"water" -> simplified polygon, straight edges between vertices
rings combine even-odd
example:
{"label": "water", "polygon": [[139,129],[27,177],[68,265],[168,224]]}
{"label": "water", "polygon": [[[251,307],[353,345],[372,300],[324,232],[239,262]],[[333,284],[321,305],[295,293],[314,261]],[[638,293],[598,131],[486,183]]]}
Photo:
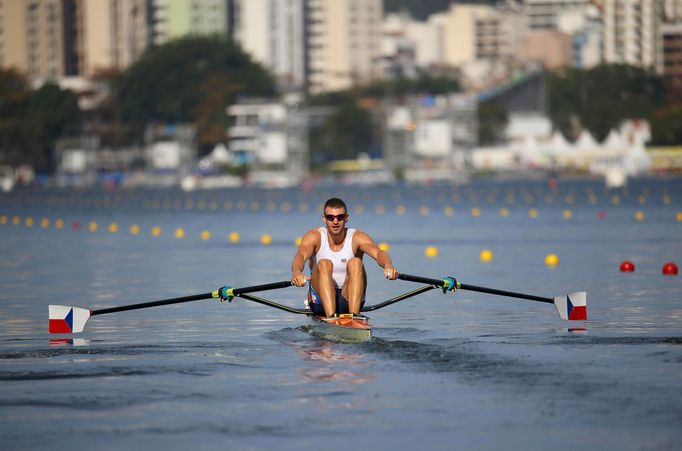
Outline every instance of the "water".
{"label": "water", "polygon": [[[477,184],[471,187],[323,188],[316,192],[240,190],[213,193],[22,191],[0,196],[0,251],[0,449],[267,449],[358,448],[367,449],[679,449],[682,445],[682,288],[679,277],[660,275],[663,262],[681,263],[682,247],[682,183],[672,180],[634,182],[626,191],[607,192],[596,182],[563,182],[557,192],[540,183]],[[364,344],[332,343],[305,333],[306,319],[238,299],[228,304],[210,300],[93,317],[80,336],[60,341],[46,333],[48,304],[65,304],[94,309],[207,292],[227,284],[237,287],[288,279],[295,238],[320,223],[318,205],[335,193],[349,200],[352,224],[388,244],[396,267],[402,272],[436,278],[452,274],[464,283],[549,296],[587,290],[589,321],[571,323],[560,320],[552,305],[462,291],[445,295],[435,290],[372,313],[376,339]],[[370,258],[368,303],[375,303],[419,286],[408,282],[385,280]],[[306,290],[291,288],[259,294],[298,308]],[[634,274],[619,273],[619,263],[627,258],[638,266]],[[560,256],[560,265],[552,270],[543,263],[548,252]],[[478,259],[482,249],[491,249],[495,258],[486,264]],[[437,246],[439,257],[425,258],[424,247]],[[231,231],[242,234],[238,245],[227,242]],[[263,233],[273,237],[271,246],[259,244]],[[162,228],[160,237],[149,234],[153,225]],[[175,238],[174,229],[183,227],[185,238]],[[111,222],[120,226],[116,234],[106,230]],[[96,233],[87,230],[91,220],[99,224]],[[128,232],[132,224],[141,227],[138,236]],[[212,232],[209,241],[199,238],[202,231]],[[480,207],[480,217],[471,216],[471,207]],[[455,209],[451,217],[442,211],[447,205]],[[527,215],[530,208],[538,209],[537,219]]]}

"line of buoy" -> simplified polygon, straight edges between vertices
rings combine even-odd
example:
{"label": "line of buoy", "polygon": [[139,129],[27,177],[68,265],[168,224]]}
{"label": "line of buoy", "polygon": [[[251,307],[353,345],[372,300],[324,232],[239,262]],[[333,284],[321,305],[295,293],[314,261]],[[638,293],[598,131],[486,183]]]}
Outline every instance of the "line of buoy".
{"label": "line of buoy", "polygon": [[[663,264],[661,271],[663,275],[678,275],[678,269],[677,265],[673,262],[667,262]],[[626,273],[635,272],[636,267],[634,263],[628,260],[624,260],[619,267],[620,272]]]}

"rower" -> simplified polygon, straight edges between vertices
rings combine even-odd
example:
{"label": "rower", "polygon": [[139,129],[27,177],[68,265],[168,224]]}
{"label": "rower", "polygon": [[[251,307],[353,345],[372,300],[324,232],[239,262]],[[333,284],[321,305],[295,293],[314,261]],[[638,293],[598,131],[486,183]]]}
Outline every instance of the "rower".
{"label": "rower", "polygon": [[312,273],[310,280],[308,299],[310,309],[316,315],[328,318],[347,313],[359,315],[364,303],[367,280],[362,258],[366,254],[373,258],[384,271],[384,276],[390,280],[395,280],[399,274],[393,266],[392,261],[388,253],[380,249],[371,237],[366,233],[356,229],[346,227],[349,219],[347,207],[344,201],[338,198],[331,198],[324,204],[322,219],[325,226],[309,230],[303,237],[292,262],[292,284],[301,287],[305,285],[307,279],[303,272],[306,262],[310,262]]}

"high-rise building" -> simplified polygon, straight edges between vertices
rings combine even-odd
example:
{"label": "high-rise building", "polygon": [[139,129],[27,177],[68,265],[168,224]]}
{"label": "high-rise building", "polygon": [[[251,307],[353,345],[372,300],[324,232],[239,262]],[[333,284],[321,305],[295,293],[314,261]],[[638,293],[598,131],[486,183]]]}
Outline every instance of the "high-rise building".
{"label": "high-rise building", "polygon": [[147,17],[148,9],[147,0],[75,0],[77,4],[76,13],[77,29],[81,31],[77,45],[80,61],[79,74],[88,77],[92,76],[101,71],[116,70],[124,69],[138,59],[149,44],[147,27],[148,21]]}
{"label": "high-rise building", "polygon": [[160,45],[170,40],[189,35],[227,35],[229,31],[230,7],[231,1],[225,0],[147,0],[152,16],[152,41],[154,45]]}
{"label": "high-rise building", "polygon": [[308,88],[311,93],[346,89],[356,84],[367,83],[380,75],[376,64],[380,57],[381,26],[383,15],[383,0],[306,0],[306,33],[307,65],[306,69]]}
{"label": "high-rise building", "polygon": [[660,30],[663,14],[662,8],[664,4],[659,0],[602,0],[604,60],[608,63],[618,63],[653,69],[662,74],[661,48],[662,42]]}
{"label": "high-rise building", "polygon": [[304,11],[305,0],[239,0],[235,3],[234,38],[251,57],[272,72],[282,87],[287,88],[302,88],[305,83],[305,54]]}
{"label": "high-rise building", "polygon": [[523,0],[523,10],[529,21],[529,27],[532,29],[556,29],[559,15],[563,13],[578,9],[583,9],[589,4],[590,0]]}
{"label": "high-rise building", "polygon": [[29,0],[25,1],[9,0],[0,0],[0,67],[7,69],[13,69],[28,76],[31,80],[54,79],[65,75],[63,13],[62,2],[57,0]]}

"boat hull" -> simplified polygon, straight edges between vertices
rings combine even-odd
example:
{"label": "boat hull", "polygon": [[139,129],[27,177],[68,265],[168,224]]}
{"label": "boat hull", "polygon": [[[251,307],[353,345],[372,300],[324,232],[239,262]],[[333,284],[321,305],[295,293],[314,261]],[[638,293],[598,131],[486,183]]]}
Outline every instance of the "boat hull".
{"label": "boat hull", "polygon": [[372,336],[372,326],[370,325],[367,317],[354,317],[343,315],[338,318],[331,319],[325,319],[316,316],[312,316],[313,324],[309,327],[311,334],[316,336],[337,341],[362,342],[371,340]]}

